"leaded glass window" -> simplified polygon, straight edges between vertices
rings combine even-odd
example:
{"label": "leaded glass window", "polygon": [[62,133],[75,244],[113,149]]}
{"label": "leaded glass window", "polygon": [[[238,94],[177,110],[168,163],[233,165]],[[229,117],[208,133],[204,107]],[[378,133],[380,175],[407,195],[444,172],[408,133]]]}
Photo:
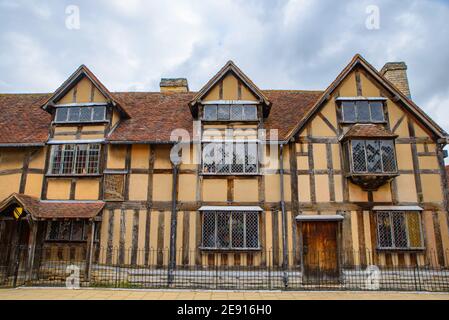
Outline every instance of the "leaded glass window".
{"label": "leaded glass window", "polygon": [[60,123],[64,123],[93,122],[106,121],[106,106],[82,106],[80,107],[57,107],[56,110],[55,122]]}
{"label": "leaded glass window", "polygon": [[352,140],[351,145],[352,173],[394,173],[397,171],[394,147],[394,142],[391,140]]}
{"label": "leaded glass window", "polygon": [[50,174],[56,174],[68,175],[75,174],[98,174],[99,170],[100,150],[101,148],[99,144],[66,144],[62,145],[56,145],[52,146],[52,152],[50,168]]}
{"label": "leaded glass window", "polygon": [[203,114],[203,120],[208,121],[253,121],[257,120],[257,105],[228,104],[221,104],[217,105],[210,104],[204,105]]}
{"label": "leaded glass window", "polygon": [[377,244],[379,249],[420,249],[424,247],[421,223],[421,217],[420,212],[416,211],[377,211]]}
{"label": "leaded glass window", "polygon": [[203,162],[203,173],[230,174],[256,174],[258,171],[258,148],[256,142],[239,143],[229,142],[212,142],[210,143],[204,143],[203,146],[202,158]]}
{"label": "leaded glass window", "polygon": [[383,102],[381,101],[357,100],[359,101],[343,101],[341,104],[343,122],[352,123],[373,123],[384,122],[385,120]]}
{"label": "leaded glass window", "polygon": [[259,248],[259,212],[231,211],[203,211],[202,228],[202,245],[204,248],[217,249],[255,249]]}

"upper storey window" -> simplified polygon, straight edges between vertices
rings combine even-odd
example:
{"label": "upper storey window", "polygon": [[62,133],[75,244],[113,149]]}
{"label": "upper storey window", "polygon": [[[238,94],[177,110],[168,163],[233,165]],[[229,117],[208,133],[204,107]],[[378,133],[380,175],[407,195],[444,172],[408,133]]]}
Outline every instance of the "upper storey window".
{"label": "upper storey window", "polygon": [[352,173],[396,173],[396,159],[394,149],[394,144],[393,140],[351,140],[351,157]]}
{"label": "upper storey window", "polygon": [[101,148],[100,144],[64,144],[62,145],[53,145],[52,147],[50,169],[50,174],[59,175],[74,175],[97,174],[99,173],[100,157],[100,152]]}
{"label": "upper storey window", "polygon": [[76,107],[73,106],[69,107],[58,107],[56,110],[55,123],[69,123],[92,122],[101,122],[106,120],[106,106],[88,106]]}
{"label": "upper storey window", "polygon": [[204,106],[204,113],[203,120],[208,121],[253,121],[257,120],[257,105],[231,104],[210,104]]}
{"label": "upper storey window", "polygon": [[342,111],[342,118],[343,122],[348,123],[381,123],[385,121],[384,110],[383,102],[381,101],[357,100],[359,101],[342,101],[341,105]]}

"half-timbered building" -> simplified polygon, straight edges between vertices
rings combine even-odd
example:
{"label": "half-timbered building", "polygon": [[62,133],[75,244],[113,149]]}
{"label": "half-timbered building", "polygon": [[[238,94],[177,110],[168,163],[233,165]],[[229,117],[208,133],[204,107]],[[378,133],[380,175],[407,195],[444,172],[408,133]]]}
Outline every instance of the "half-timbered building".
{"label": "half-timbered building", "polygon": [[[342,265],[412,266],[429,263],[439,266],[449,266],[449,241],[446,174],[443,149],[449,136],[412,101],[404,63],[388,63],[379,71],[357,54],[324,91],[286,90],[262,90],[231,61],[197,92],[190,92],[186,79],[161,79],[160,92],[110,92],[85,65],[79,67],[53,94],[0,94],[0,246],[7,248],[0,252],[0,260],[11,264],[23,258],[29,269],[46,260],[78,257],[88,264],[157,265],[175,268],[186,266],[289,266],[310,274],[317,268],[337,277]],[[14,248],[21,245],[30,248],[22,258]],[[35,247],[47,248],[44,255],[35,253]]]}

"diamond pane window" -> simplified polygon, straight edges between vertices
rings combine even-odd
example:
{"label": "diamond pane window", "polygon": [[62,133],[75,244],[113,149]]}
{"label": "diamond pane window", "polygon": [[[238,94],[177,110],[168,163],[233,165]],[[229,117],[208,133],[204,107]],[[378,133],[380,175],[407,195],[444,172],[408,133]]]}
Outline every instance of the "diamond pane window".
{"label": "diamond pane window", "polygon": [[259,213],[255,212],[235,211],[203,211],[202,228],[202,245],[204,248],[215,249],[255,249],[259,248]]}
{"label": "diamond pane window", "polygon": [[204,143],[203,146],[202,156],[203,164],[203,173],[232,174],[254,174],[258,172],[258,159],[257,154],[258,150],[257,143],[244,143],[222,142],[214,142],[212,143]]}
{"label": "diamond pane window", "polygon": [[352,168],[352,172],[357,173],[393,173],[397,171],[394,147],[394,142],[391,140],[352,140],[351,143],[352,147],[351,152]]}
{"label": "diamond pane window", "polygon": [[396,172],[396,163],[394,149],[394,145],[393,141],[389,140],[382,140],[381,143],[382,163],[384,172]]}
{"label": "diamond pane window", "polygon": [[86,122],[91,121],[92,113],[92,108],[90,107],[84,107],[80,108],[80,122]]}
{"label": "diamond pane window", "polygon": [[367,164],[368,172],[373,172],[377,173],[382,171],[381,160],[380,152],[379,141],[375,140],[375,141],[368,140],[365,145],[366,149]]}
{"label": "diamond pane window", "polygon": [[204,105],[203,110],[203,120],[208,121],[230,121],[252,121],[257,120],[257,105],[224,104],[220,104],[218,105]]}
{"label": "diamond pane window", "polygon": [[243,106],[241,105],[232,105],[230,109],[230,119],[233,120],[242,120],[243,118]]}
{"label": "diamond pane window", "polygon": [[95,106],[93,107],[83,106],[80,107],[58,107],[56,111],[56,115],[55,120],[57,123],[78,122],[106,121],[106,106]]}
{"label": "diamond pane window", "polygon": [[377,243],[379,248],[384,249],[422,249],[424,246],[422,233],[420,212],[416,211],[377,211]]}

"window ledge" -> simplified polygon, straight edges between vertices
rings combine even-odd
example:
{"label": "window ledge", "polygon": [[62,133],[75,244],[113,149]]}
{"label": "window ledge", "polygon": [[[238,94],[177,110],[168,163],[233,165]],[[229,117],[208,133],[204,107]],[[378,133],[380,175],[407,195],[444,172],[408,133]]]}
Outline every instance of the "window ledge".
{"label": "window ledge", "polygon": [[262,248],[261,247],[253,248],[213,248],[203,247],[199,247],[199,250],[207,252],[209,251],[210,252],[257,252],[262,250]]}
{"label": "window ledge", "polygon": [[410,253],[411,252],[417,252],[421,253],[427,249],[425,247],[419,248],[381,248],[377,247],[376,249],[377,251],[386,252],[393,252],[397,253],[404,252]]}
{"label": "window ledge", "polygon": [[261,173],[199,173],[200,175],[207,176],[259,176],[263,174]]}
{"label": "window ledge", "polygon": [[99,173],[97,174],[46,174],[45,176],[49,178],[63,178],[80,177],[100,177],[103,175]]}
{"label": "window ledge", "polygon": [[109,120],[99,120],[97,121],[81,121],[65,122],[61,122],[53,121],[52,124],[57,125],[66,125],[70,126],[77,125],[91,125],[102,124],[106,124],[110,122]]}

